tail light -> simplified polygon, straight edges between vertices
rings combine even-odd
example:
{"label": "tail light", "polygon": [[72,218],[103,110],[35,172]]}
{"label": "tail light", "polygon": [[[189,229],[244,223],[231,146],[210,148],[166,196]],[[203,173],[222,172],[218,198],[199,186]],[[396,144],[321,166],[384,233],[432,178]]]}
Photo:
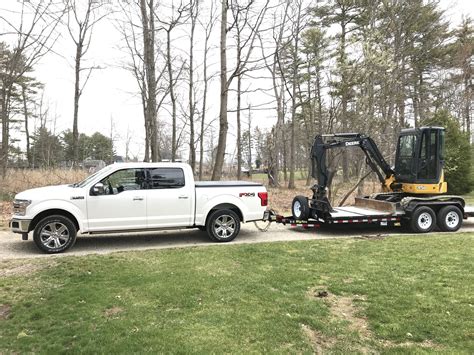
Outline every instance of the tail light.
{"label": "tail light", "polygon": [[268,204],[268,193],[266,192],[259,192],[258,195],[259,199],[260,197],[261,202],[261,206],[267,206]]}

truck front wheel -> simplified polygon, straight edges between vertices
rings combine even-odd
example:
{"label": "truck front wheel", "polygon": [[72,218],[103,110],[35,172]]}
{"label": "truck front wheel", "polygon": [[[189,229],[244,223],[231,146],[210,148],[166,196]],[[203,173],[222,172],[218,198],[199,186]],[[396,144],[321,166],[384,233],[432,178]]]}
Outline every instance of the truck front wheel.
{"label": "truck front wheel", "polygon": [[218,210],[212,213],[208,220],[207,225],[207,233],[211,240],[219,242],[228,242],[233,240],[238,234],[240,230],[240,220],[237,214],[231,210],[225,209],[221,209],[223,210]]}
{"label": "truck front wheel", "polygon": [[421,206],[416,208],[413,213],[411,217],[410,226],[412,231],[416,233],[426,233],[432,231],[436,225],[436,216],[434,212],[431,208],[425,206]]}
{"label": "truck front wheel", "polygon": [[53,253],[59,253],[68,249],[74,245],[76,239],[77,231],[73,222],[67,217],[60,215],[52,215],[44,218],[35,226],[33,237],[34,241],[38,248],[44,252],[52,254]]}

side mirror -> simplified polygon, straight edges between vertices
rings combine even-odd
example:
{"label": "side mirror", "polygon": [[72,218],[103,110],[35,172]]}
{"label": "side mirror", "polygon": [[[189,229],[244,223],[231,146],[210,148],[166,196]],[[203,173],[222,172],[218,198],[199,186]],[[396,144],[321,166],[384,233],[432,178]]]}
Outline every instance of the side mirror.
{"label": "side mirror", "polygon": [[99,195],[104,195],[105,193],[104,183],[103,185],[100,181],[93,186],[91,190],[91,194],[96,196]]}

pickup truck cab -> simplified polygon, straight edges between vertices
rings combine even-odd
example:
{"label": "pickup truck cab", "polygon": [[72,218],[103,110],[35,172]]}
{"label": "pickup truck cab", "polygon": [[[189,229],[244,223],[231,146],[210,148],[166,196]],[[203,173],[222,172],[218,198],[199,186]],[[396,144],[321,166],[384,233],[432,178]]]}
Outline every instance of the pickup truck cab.
{"label": "pickup truck cab", "polygon": [[50,186],[27,190],[16,195],[13,205],[13,216],[9,225],[13,232],[22,234],[23,240],[27,240],[29,232],[33,231],[33,238],[38,248],[47,253],[57,253],[62,252],[73,246],[78,232],[85,234],[140,231],[181,228],[198,228],[207,232],[211,240],[219,242],[227,242],[232,240],[239,234],[241,222],[262,220],[268,201],[268,195],[264,186],[257,183],[241,181],[207,182],[195,182],[190,165],[179,163],[117,163],[106,167],[82,181],[71,185]]}

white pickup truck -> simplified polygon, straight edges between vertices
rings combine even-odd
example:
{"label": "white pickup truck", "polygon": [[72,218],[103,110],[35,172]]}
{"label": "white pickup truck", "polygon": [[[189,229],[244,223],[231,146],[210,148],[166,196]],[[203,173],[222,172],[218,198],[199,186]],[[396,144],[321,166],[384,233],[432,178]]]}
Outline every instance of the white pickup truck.
{"label": "white pickup truck", "polygon": [[262,220],[268,203],[268,193],[262,184],[242,181],[232,182],[195,182],[190,165],[178,163],[120,163],[108,166],[78,183],[70,185],[50,186],[27,190],[16,195],[13,205],[13,216],[10,222],[10,227],[13,232],[22,234],[23,240],[27,240],[29,232],[33,231],[33,238],[38,248],[47,253],[58,253],[66,250],[74,245],[78,231],[84,234],[137,231],[182,228],[198,228],[207,232],[211,240],[221,242],[231,241],[239,234],[241,222]]}

